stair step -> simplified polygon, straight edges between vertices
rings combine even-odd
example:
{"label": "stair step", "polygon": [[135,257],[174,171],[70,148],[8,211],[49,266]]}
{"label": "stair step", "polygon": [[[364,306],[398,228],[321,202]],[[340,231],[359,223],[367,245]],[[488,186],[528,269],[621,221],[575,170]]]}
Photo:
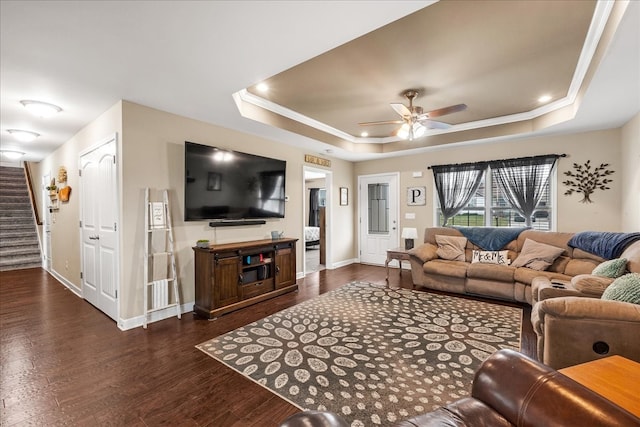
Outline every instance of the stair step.
{"label": "stair step", "polygon": [[30,207],[31,200],[28,194],[13,194],[11,195],[0,195],[0,209],[3,205],[10,204],[26,204]]}
{"label": "stair step", "polygon": [[18,228],[10,227],[5,228],[0,228],[0,245],[4,239],[28,239],[35,238],[32,236],[37,236],[36,231],[30,227]]}
{"label": "stair step", "polygon": [[42,262],[40,258],[29,257],[27,258],[19,259],[7,261],[0,260],[0,271],[5,271],[22,269],[31,268],[42,267]]}
{"label": "stair step", "polygon": [[32,263],[25,263],[17,265],[1,266],[0,267],[0,271],[9,271],[25,269],[34,268],[39,268],[43,267],[41,262],[35,263],[36,262]]}
{"label": "stair step", "polygon": [[3,209],[1,210],[0,211],[0,217],[6,217],[4,218],[13,217],[31,217],[31,210],[29,209]]}
{"label": "stair step", "polygon": [[[37,231],[33,225],[32,221],[28,222],[25,222],[9,224],[0,224],[0,236],[4,236],[6,232],[9,233],[20,232],[20,236],[36,235]],[[14,238],[15,236],[9,236]]]}
{"label": "stair step", "polygon": [[3,187],[2,195],[5,196],[28,196],[29,193],[23,184],[23,188],[7,187]]}
{"label": "stair step", "polygon": [[4,248],[0,248],[0,260],[20,258],[25,256],[34,255],[38,257],[40,256],[40,248],[36,245],[29,245],[22,247]]}
{"label": "stair step", "polygon": [[16,238],[8,238],[3,235],[0,238],[0,255],[3,250],[8,250],[12,248],[16,249],[25,248],[29,248],[34,247],[39,248],[39,244],[37,236],[28,236]]}

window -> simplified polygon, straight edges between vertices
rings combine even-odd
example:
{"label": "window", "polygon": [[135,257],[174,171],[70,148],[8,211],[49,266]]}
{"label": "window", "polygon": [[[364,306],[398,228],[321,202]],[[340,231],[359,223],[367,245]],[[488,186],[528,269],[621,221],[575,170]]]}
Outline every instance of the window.
{"label": "window", "polygon": [[[465,207],[453,217],[449,219],[449,225],[462,226],[481,226],[508,227],[525,226],[525,220],[509,203],[501,191],[495,179],[492,179],[491,167],[486,170],[478,188]],[[543,193],[532,216],[531,228],[541,230],[553,230],[556,225],[552,223],[553,213],[553,191],[557,177],[554,169],[543,189]],[[437,201],[438,205],[435,226],[443,224],[443,216]],[[486,191],[487,187],[491,191]]]}
{"label": "window", "polygon": [[377,184],[368,184],[368,216],[369,234],[385,234],[389,232],[389,184],[383,183]]}

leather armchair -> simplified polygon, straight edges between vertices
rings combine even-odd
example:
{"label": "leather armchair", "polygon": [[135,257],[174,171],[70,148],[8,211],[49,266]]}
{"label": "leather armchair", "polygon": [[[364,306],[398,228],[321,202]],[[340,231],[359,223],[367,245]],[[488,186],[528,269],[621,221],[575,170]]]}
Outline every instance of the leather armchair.
{"label": "leather armchair", "polygon": [[[474,379],[470,397],[464,398],[436,410],[402,421],[395,425],[404,427],[466,426],[470,427],[491,426],[592,426],[614,427],[631,426],[640,426],[640,419],[555,370],[512,350],[500,350],[488,358],[477,371]],[[308,427],[312,426],[339,427],[346,425],[336,414],[303,412],[291,416],[279,426],[284,427]],[[314,415],[319,417],[318,423],[314,423],[316,418],[311,419]]]}

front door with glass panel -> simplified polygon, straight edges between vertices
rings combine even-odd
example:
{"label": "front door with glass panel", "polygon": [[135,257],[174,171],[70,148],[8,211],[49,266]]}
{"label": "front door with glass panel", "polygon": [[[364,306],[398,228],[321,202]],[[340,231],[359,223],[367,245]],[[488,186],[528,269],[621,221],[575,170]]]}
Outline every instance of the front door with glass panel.
{"label": "front door with glass panel", "polygon": [[398,174],[388,174],[384,175],[359,176],[359,201],[360,223],[360,262],[369,264],[383,265],[386,259],[386,250],[399,246],[398,233]]}

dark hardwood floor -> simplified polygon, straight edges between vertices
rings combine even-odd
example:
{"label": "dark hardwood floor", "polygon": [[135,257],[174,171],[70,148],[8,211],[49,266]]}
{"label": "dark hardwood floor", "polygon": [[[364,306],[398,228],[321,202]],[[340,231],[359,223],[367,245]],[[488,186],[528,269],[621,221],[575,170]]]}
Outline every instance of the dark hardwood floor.
{"label": "dark hardwood floor", "polygon": [[[141,426],[274,426],[298,409],[193,347],[209,339],[355,280],[384,284],[385,268],[355,264],[343,268],[313,273],[298,282],[300,290],[209,321],[198,318],[191,313],[184,314],[181,320],[173,318],[151,324],[147,330],[140,328],[121,332],[112,320],[67,289],[41,268],[0,272],[0,399],[0,425]],[[529,355],[535,354],[535,338],[529,319],[531,309],[525,308],[523,316],[522,352]],[[411,287],[411,274],[405,270],[400,277],[397,268],[391,272],[390,287]]]}

